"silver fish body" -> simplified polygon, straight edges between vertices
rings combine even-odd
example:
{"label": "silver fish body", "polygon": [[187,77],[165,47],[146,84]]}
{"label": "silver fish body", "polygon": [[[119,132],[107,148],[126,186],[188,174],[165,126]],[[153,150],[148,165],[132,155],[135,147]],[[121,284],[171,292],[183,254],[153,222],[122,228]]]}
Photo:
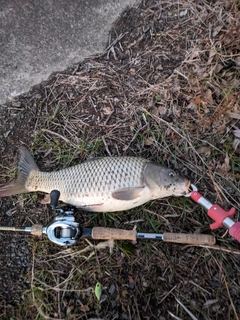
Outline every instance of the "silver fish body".
{"label": "silver fish body", "polygon": [[142,158],[136,157],[105,157],[92,160],[62,170],[50,172],[41,172],[38,168],[31,155],[25,147],[20,147],[19,173],[16,181],[12,182],[0,188],[0,197],[13,195],[19,193],[38,191],[49,193],[56,189],[60,191],[60,200],[67,203],[87,211],[103,212],[106,211],[118,211],[127,210],[141,205],[150,200],[171,196],[179,196],[187,193],[190,185],[190,181],[183,177],[179,176],[172,170]]}

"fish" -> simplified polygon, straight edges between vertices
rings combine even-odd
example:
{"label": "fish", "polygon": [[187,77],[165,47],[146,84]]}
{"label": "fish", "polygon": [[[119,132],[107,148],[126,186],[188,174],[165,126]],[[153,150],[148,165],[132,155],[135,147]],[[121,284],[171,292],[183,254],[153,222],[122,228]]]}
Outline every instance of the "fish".
{"label": "fish", "polygon": [[131,156],[108,157],[102,157],[91,159],[81,163],[58,171],[46,172],[40,171],[36,163],[28,150],[25,146],[20,146],[20,157],[18,167],[18,174],[16,180],[10,182],[4,186],[0,187],[0,197],[10,196],[22,193],[34,192],[38,191],[50,194],[52,190],[58,190],[60,194],[59,200],[65,203],[81,209],[85,211],[102,212],[111,212],[127,210],[140,206],[151,200],[158,199],[170,196],[179,196],[186,195],[189,191],[190,181],[186,178],[177,174],[173,170],[159,164],[143,158]]}

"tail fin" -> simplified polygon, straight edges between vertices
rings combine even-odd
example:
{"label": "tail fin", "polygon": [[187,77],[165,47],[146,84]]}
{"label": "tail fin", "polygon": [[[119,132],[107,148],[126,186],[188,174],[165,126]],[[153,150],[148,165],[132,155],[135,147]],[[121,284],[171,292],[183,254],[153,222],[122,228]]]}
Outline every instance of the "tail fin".
{"label": "tail fin", "polygon": [[25,188],[25,184],[27,180],[29,175],[32,170],[39,171],[39,169],[37,165],[29,152],[25,147],[21,146],[20,149],[20,158],[18,168],[18,175],[16,180],[11,182],[0,188],[0,197],[10,196],[16,194],[28,192],[29,191]]}

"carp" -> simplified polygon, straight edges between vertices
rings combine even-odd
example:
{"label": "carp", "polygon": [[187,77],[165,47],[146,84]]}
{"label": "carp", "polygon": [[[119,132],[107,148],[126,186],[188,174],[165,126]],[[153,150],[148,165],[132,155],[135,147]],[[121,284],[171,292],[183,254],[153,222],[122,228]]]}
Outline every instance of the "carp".
{"label": "carp", "polygon": [[53,190],[60,190],[60,196],[59,200],[76,207],[87,211],[102,212],[121,211],[130,209],[141,205],[151,200],[158,199],[170,196],[181,196],[189,193],[190,182],[188,179],[177,174],[172,170],[149,160],[139,157],[124,156],[116,157],[102,157],[86,161],[82,163],[59,171],[45,172],[40,171],[29,151],[24,146],[20,146],[20,156],[17,179],[0,188],[0,197],[10,196],[15,194],[39,191],[49,193]]}

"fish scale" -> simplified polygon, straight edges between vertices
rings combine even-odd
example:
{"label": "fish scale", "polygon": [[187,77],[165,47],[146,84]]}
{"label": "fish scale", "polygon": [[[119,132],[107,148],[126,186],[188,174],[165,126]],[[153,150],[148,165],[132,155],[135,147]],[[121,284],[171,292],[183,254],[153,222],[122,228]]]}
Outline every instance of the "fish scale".
{"label": "fish scale", "polygon": [[60,190],[60,199],[64,202],[86,210],[99,212],[106,211],[119,211],[131,209],[153,199],[161,198],[173,195],[178,196],[188,193],[188,189],[190,184],[189,180],[176,174],[174,171],[151,161],[138,157],[104,157],[91,160],[85,162],[62,170],[50,172],[44,172],[40,171],[30,153],[25,147],[20,147],[19,173],[16,180],[0,188],[0,197],[7,196],[19,193],[38,191],[49,193],[53,190]]}
{"label": "fish scale", "polygon": [[[145,159],[128,157],[122,157],[121,163],[119,163],[119,158],[107,158],[92,160],[84,163],[80,165],[74,166],[63,170],[50,173],[38,172],[41,177],[41,183],[39,183],[38,190],[50,193],[54,189],[62,189],[61,195],[60,199],[64,201],[66,197],[71,201],[70,198],[77,198],[82,199],[82,205],[86,205],[85,198],[94,197],[94,199],[90,200],[89,204],[94,203],[95,205],[98,197],[102,199],[102,197],[110,196],[116,190],[127,188],[136,187],[142,187],[141,178],[143,163],[147,162]],[[131,166],[132,175],[130,176],[127,169],[127,166]],[[37,175],[34,171],[33,175]]]}

